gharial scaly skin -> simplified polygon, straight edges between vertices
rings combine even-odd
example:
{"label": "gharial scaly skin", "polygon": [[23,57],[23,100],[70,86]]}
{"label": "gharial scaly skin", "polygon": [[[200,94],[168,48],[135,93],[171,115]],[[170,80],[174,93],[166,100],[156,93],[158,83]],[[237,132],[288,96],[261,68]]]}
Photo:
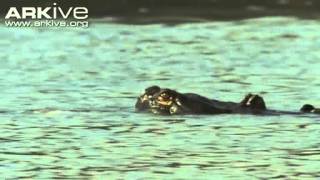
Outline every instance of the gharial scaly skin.
{"label": "gharial scaly skin", "polygon": [[145,92],[138,99],[135,106],[138,112],[144,111],[151,112],[155,114],[169,115],[184,114],[230,114],[234,113],[241,114],[269,115],[293,114],[312,113],[320,113],[320,109],[315,108],[311,105],[307,104],[302,107],[299,112],[282,111],[274,110],[267,109],[264,99],[260,96],[255,94],[247,94],[242,101],[238,103],[234,102],[228,102],[211,99],[205,97],[197,94],[191,93],[180,93],[174,90],[166,88],[161,88],[158,86],[152,86],[145,89]]}

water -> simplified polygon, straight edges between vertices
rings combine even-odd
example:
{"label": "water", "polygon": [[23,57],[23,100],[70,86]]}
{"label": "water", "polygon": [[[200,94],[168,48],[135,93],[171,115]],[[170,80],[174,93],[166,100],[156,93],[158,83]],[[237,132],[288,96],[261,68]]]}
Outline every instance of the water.
{"label": "water", "polygon": [[0,85],[2,97],[0,103],[0,172],[1,178],[14,179],[185,179],[266,179],[272,178],[285,179],[313,179],[320,176],[320,125],[319,116],[312,115],[296,116],[291,115],[275,116],[233,115],[199,116],[161,116],[135,113],[133,107],[137,96],[148,86],[155,85],[176,89],[182,92],[193,92],[221,100],[240,101],[247,92],[263,94],[269,108],[297,111],[303,103],[310,103],[320,106],[320,87],[319,74],[320,22],[316,20],[301,20],[293,18],[272,17],[242,21],[197,23],[183,24],[172,26],[162,24],[144,25],[127,25],[111,23],[92,23],[89,29],[67,29],[55,28],[41,29],[0,27],[0,46],[1,50]]}

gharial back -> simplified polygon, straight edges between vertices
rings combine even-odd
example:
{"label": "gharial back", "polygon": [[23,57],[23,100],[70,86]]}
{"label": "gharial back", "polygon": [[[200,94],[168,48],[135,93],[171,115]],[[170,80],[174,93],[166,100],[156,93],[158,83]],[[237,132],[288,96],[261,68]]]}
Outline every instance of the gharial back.
{"label": "gharial back", "polygon": [[180,101],[183,107],[189,111],[191,111],[188,113],[201,114],[216,114],[225,113],[229,113],[232,111],[228,108],[222,107],[222,106],[219,101],[212,100],[200,95],[192,93],[185,93],[180,95]]}

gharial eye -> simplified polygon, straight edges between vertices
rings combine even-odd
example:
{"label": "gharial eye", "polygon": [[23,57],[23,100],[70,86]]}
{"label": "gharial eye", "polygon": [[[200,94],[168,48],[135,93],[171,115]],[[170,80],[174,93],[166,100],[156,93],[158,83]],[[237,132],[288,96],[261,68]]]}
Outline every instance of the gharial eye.
{"label": "gharial eye", "polygon": [[161,93],[160,95],[162,98],[168,100],[166,99],[170,99],[170,96],[166,93]]}

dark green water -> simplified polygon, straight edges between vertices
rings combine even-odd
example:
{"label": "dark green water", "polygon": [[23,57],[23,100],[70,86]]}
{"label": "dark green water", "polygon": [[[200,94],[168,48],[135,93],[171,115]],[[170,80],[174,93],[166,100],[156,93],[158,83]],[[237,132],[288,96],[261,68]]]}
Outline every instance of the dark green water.
{"label": "dark green water", "polygon": [[1,64],[0,69],[0,89],[2,97],[0,103],[0,177],[6,179],[160,179],[268,179],[272,178],[287,179],[314,179],[320,176],[320,116],[309,115],[301,116],[263,116],[241,115],[191,116],[161,116],[135,113],[133,107],[137,96],[148,86],[155,84],[185,92],[193,92],[221,100],[240,101],[247,92],[262,94],[270,108],[296,111],[304,102],[320,106],[320,77],[320,21],[275,17],[232,22],[220,22],[185,24],[175,26],[155,25],[124,25],[108,23],[92,23],[90,29],[54,29],[8,28],[2,25],[0,31]]}

